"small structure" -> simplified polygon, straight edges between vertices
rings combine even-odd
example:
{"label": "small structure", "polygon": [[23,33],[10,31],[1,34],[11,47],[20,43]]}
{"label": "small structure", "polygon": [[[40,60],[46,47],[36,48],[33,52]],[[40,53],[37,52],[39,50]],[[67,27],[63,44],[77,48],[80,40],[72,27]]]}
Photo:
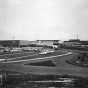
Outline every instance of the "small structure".
{"label": "small structure", "polygon": [[37,40],[37,44],[39,45],[46,46],[50,46],[54,48],[57,48],[57,44],[58,45],[60,40]]}
{"label": "small structure", "polygon": [[63,45],[65,46],[69,46],[78,47],[88,47],[88,41],[82,41],[78,39],[72,39],[68,41],[64,41]]}

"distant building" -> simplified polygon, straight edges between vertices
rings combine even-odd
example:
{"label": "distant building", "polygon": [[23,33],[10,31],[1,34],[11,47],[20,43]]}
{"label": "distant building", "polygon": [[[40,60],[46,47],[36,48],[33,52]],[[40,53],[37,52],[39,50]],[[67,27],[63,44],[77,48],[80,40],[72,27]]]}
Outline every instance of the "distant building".
{"label": "distant building", "polygon": [[26,46],[33,43],[33,41],[21,40],[0,40],[0,45],[4,47],[18,47],[23,45]]}
{"label": "distant building", "polygon": [[56,47],[56,44],[58,44],[60,40],[37,40],[37,44],[41,45],[52,46],[52,47]]}
{"label": "distant building", "polygon": [[29,46],[31,44],[35,44],[35,41],[31,41],[25,40],[19,40],[19,45],[22,46]]}
{"label": "distant building", "polygon": [[81,44],[77,42],[73,42],[65,41],[63,44],[63,45],[68,46],[80,46]]}
{"label": "distant building", "polygon": [[12,46],[17,47],[19,46],[19,40],[0,40],[0,45],[2,45],[4,47],[14,47]]}
{"label": "distant building", "polygon": [[69,42],[80,42],[80,39],[70,39]]}
{"label": "distant building", "polygon": [[63,45],[70,46],[87,46],[88,45],[88,41],[82,41],[78,39],[72,39],[68,41],[64,41]]}
{"label": "distant building", "polygon": [[20,46],[24,47],[24,46],[28,47],[32,45],[37,46],[46,46],[57,47],[60,41],[61,40],[38,40],[34,41],[22,40],[0,40],[0,45],[4,47],[20,47]]}

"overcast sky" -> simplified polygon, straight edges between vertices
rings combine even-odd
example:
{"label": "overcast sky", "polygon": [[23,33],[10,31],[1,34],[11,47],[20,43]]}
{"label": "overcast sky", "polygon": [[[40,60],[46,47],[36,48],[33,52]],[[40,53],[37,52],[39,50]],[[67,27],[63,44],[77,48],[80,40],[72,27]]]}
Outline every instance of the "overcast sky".
{"label": "overcast sky", "polygon": [[83,40],[88,40],[88,0],[0,0],[0,39],[13,39],[30,40],[47,39],[51,39],[66,40],[72,38],[76,38],[76,35],[79,34],[79,38]]}

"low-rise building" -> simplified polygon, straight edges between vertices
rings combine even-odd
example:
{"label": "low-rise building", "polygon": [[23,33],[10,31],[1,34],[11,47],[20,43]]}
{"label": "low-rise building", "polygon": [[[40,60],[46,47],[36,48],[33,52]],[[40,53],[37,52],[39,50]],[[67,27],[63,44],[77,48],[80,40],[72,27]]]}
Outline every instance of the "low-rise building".
{"label": "low-rise building", "polygon": [[50,46],[54,47],[55,46],[56,48],[56,45],[53,44],[58,44],[59,42],[59,40],[37,40],[37,44],[42,45]]}
{"label": "low-rise building", "polygon": [[75,46],[79,47],[83,47],[88,46],[88,41],[82,41],[78,39],[72,39],[74,40],[64,41],[63,45],[66,46],[72,46],[77,47]]}

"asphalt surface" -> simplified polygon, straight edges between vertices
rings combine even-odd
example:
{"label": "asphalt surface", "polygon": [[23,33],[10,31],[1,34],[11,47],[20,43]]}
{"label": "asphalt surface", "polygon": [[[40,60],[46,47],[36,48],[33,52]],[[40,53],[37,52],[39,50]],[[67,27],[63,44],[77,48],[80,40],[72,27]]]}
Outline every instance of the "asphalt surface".
{"label": "asphalt surface", "polygon": [[[29,53],[22,55],[21,53],[21,56],[19,56],[17,55],[16,57],[12,58],[7,58],[5,62],[6,63],[8,63],[13,62],[13,63],[17,62],[18,63],[19,62],[32,60],[43,59],[57,57],[58,55],[61,56],[59,55],[63,56],[63,54],[66,55],[64,54],[68,55],[68,53],[64,51],[54,51],[56,52],[51,52],[46,54],[36,53]],[[9,57],[9,56],[8,55],[8,57]],[[18,57],[17,58],[17,56],[18,56]]]}
{"label": "asphalt surface", "polygon": [[[36,54],[38,55],[29,54],[24,57],[23,56],[18,58],[17,57],[13,59],[12,57],[12,60],[8,60],[9,58],[4,62],[1,62],[0,65],[1,70],[3,70],[17,72],[28,74],[30,73],[35,74],[39,74],[43,75],[50,74],[58,75],[56,74],[61,75],[62,75],[66,74],[75,76],[88,77],[88,68],[81,67],[73,65],[67,63],[66,60],[72,59],[73,58],[74,60],[75,53],[73,53],[71,54],[70,52],[56,51],[58,52],[49,53],[44,55],[40,55]],[[28,65],[24,65],[32,62],[37,62],[46,61],[48,60],[52,60],[56,65],[55,67],[41,66],[36,66]],[[29,56],[32,55],[34,56]]]}

